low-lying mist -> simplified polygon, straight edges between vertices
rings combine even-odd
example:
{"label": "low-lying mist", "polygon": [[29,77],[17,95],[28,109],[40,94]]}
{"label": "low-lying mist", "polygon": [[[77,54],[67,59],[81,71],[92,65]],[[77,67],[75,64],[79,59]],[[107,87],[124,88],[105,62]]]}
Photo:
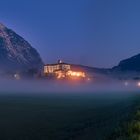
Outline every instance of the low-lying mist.
{"label": "low-lying mist", "polygon": [[13,93],[36,94],[44,94],[59,93],[70,94],[75,93],[73,94],[86,93],[103,93],[120,92],[136,92],[140,91],[140,87],[139,82],[131,81],[123,81],[115,80],[100,82],[97,83],[96,81],[88,82],[70,81],[63,81],[45,80],[14,80],[0,79],[0,93]]}

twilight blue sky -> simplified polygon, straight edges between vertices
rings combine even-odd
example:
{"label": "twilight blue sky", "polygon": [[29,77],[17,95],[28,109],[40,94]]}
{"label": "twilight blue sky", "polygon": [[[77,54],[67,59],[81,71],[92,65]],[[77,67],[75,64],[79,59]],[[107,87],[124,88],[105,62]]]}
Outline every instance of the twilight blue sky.
{"label": "twilight blue sky", "polygon": [[37,49],[46,63],[52,63],[60,58],[65,61],[72,63],[82,64],[99,67],[111,67],[115,65],[122,59],[129,57],[138,53],[140,53],[140,0],[0,0],[0,22],[11,28],[26,39],[28,41]]}

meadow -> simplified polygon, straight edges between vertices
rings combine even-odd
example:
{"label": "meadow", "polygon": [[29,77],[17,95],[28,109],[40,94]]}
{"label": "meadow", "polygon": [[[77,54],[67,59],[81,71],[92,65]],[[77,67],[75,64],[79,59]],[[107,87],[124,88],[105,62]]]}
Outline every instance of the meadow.
{"label": "meadow", "polygon": [[138,93],[125,93],[103,93],[98,93],[66,94],[61,94],[57,93],[53,94],[22,94],[2,93],[0,96],[0,139],[3,140],[92,140],[90,139],[99,140],[107,140],[108,138],[114,131],[117,128],[124,122],[130,119],[132,115],[136,110],[140,100]]}

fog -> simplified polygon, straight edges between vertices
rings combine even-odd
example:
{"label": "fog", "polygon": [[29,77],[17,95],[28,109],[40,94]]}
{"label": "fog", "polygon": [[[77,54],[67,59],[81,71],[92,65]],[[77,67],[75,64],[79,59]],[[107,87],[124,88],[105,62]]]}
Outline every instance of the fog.
{"label": "fog", "polygon": [[4,139],[5,137],[8,139],[17,139],[26,138],[31,140],[40,139],[51,139],[49,138],[60,140],[69,139],[71,138],[75,140],[80,139],[88,139],[87,136],[91,136],[91,139],[99,140],[103,140],[106,138],[105,136],[112,134],[114,130],[118,127],[118,124],[129,117],[129,116],[137,106],[140,100],[137,95],[139,94],[139,89],[136,82],[132,81],[125,81],[109,80],[100,82],[94,81],[84,81],[86,82],[71,81],[41,80],[14,80],[0,79],[0,113],[1,111],[0,128],[1,132],[0,139]]}
{"label": "fog", "polygon": [[28,94],[48,94],[61,93],[66,94],[70,94],[74,93],[75,94],[94,93],[94,94],[98,92],[99,93],[103,93],[105,94],[114,92],[112,93],[124,92],[122,93],[136,92],[140,91],[140,86],[138,83],[138,81],[125,81],[113,80],[101,82],[96,83],[98,82],[92,81],[88,82],[64,81],[45,80],[16,80],[0,79],[0,93],[3,94],[1,93],[7,94],[5,93],[10,93],[23,94],[21,93]]}

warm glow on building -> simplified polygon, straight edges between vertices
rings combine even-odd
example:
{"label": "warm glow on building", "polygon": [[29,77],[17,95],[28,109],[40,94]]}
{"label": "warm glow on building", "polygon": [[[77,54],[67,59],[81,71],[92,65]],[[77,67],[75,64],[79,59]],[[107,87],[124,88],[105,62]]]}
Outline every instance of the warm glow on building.
{"label": "warm glow on building", "polygon": [[63,63],[63,62],[59,60],[58,63],[54,64],[48,64],[44,66],[44,74],[47,76],[51,75],[52,76],[57,78],[58,79],[68,78],[77,79],[85,78],[86,76],[84,72],[82,71],[74,71],[71,69],[71,65],[66,63]]}
{"label": "warm glow on building", "polygon": [[85,78],[86,77],[84,72],[76,71],[71,71],[71,70],[67,72],[66,75],[72,77],[78,77]]}
{"label": "warm glow on building", "polygon": [[57,71],[56,70],[55,75],[57,79],[65,78],[66,77],[64,72],[62,71]]}

